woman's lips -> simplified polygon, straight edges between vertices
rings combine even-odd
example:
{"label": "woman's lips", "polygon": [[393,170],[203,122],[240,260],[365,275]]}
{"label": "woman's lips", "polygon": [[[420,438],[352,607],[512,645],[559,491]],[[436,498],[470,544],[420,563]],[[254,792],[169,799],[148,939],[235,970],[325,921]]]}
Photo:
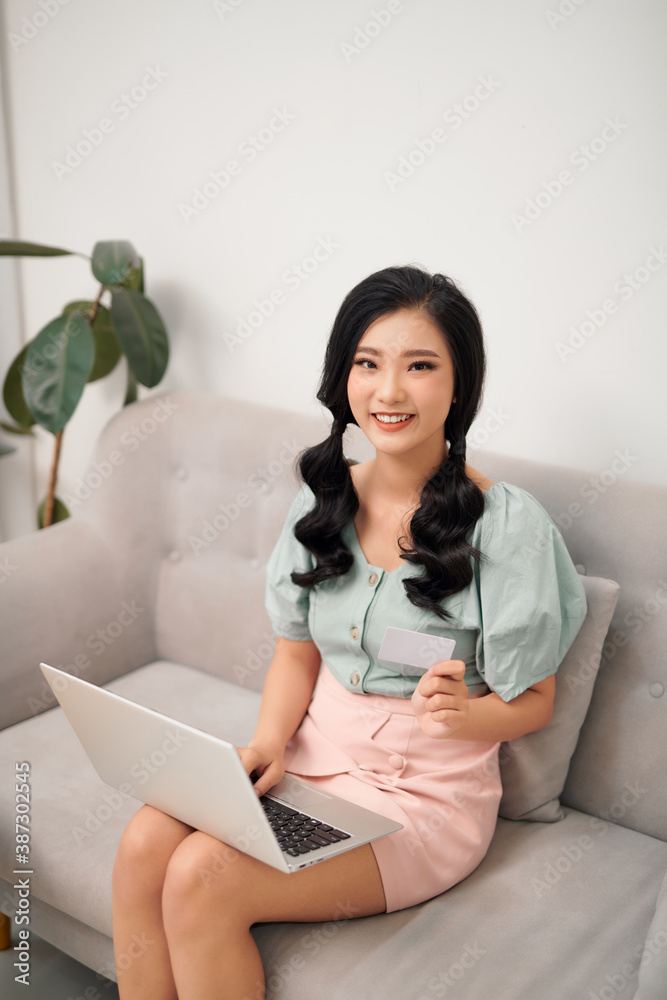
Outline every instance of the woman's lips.
{"label": "woman's lips", "polygon": [[[407,419],[397,420],[399,421],[383,421],[378,418],[377,414],[373,413],[371,415],[376,426],[387,432],[396,432],[410,425],[415,417],[415,414],[410,414]],[[379,414],[382,416],[405,416],[402,414]]]}

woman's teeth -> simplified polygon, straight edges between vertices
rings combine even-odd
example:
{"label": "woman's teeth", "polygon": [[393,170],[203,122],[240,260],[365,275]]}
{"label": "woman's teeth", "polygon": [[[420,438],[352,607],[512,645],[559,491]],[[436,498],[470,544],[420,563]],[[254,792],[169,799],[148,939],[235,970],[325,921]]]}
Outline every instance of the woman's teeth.
{"label": "woman's teeth", "polygon": [[403,422],[409,419],[413,416],[413,414],[409,414],[394,416],[379,414],[373,414],[380,422],[387,423],[394,423]]}

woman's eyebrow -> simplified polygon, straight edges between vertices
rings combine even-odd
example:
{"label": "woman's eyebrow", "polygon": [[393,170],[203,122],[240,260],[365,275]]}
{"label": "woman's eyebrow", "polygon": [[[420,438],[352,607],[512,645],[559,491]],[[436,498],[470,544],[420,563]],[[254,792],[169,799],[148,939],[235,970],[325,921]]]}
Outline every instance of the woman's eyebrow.
{"label": "woman's eyebrow", "polygon": [[[398,356],[407,358],[419,356],[428,356],[438,358],[440,358],[440,355],[433,351],[428,349],[410,349],[402,352]],[[367,353],[374,356],[382,356],[385,352],[372,347],[361,346],[357,348],[357,353]],[[393,350],[387,353],[394,355]]]}

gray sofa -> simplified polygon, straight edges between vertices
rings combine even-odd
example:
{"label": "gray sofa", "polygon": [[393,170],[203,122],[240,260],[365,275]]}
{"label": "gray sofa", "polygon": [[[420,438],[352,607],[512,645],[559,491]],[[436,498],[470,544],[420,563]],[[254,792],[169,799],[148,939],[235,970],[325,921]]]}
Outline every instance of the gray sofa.
{"label": "gray sofa", "polygon": [[[31,824],[30,929],[91,968],[113,979],[110,874],[119,838],[138,803],[101,783],[37,669],[41,659],[243,746],[252,731],[264,674],[276,643],[263,608],[264,567],[297,484],[292,468],[298,450],[324,437],[322,421],[209,396],[183,393],[150,398],[125,409],[106,426],[89,469],[77,486],[71,520],[0,546],[0,634],[2,638],[0,689],[1,910],[15,914],[14,763],[30,762]],[[254,930],[267,969],[268,995],[278,1000],[324,997],[333,1000],[428,1000],[445,996],[523,1000],[663,1000],[667,995],[667,656],[667,490],[623,481],[623,463],[610,455],[609,468],[595,477],[573,470],[478,452],[471,460],[488,475],[529,489],[556,520],[587,586],[589,617],[558,675],[556,712],[549,728],[502,747],[504,799],[488,857],[464,882],[428,903],[389,915],[316,924],[266,925]]]}

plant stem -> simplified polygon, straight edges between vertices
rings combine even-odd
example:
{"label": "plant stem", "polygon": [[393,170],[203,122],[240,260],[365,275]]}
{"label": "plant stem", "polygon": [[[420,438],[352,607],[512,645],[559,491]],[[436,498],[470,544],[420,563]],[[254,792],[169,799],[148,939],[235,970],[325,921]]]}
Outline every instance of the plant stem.
{"label": "plant stem", "polygon": [[99,307],[102,296],[106,289],[106,285],[101,285],[100,290],[91,310],[91,312],[88,318],[88,321],[92,327],[95,320]]}
{"label": "plant stem", "polygon": [[46,496],[43,523],[43,527],[47,527],[52,524],[55,496],[55,491],[63,431],[62,429],[55,435],[55,447],[48,491]]}

